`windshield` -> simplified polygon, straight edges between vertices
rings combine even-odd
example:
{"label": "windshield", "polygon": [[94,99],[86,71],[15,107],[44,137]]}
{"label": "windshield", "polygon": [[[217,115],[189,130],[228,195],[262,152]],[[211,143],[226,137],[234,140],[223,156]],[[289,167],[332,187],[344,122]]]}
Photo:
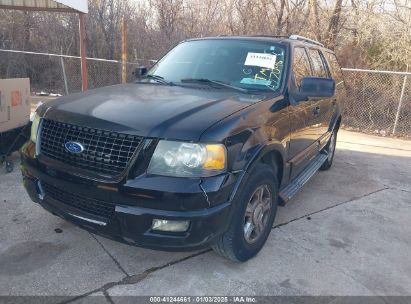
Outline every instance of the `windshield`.
{"label": "windshield", "polygon": [[[164,57],[149,71],[149,75],[159,76],[168,82],[179,84],[184,83],[211,84],[203,80],[217,81],[235,87],[249,90],[268,91],[279,91],[283,75],[283,71],[285,56],[285,48],[277,43],[246,40],[229,40],[218,39],[214,40],[198,40],[185,42],[180,44],[173,49]],[[201,80],[196,83],[195,80]]]}

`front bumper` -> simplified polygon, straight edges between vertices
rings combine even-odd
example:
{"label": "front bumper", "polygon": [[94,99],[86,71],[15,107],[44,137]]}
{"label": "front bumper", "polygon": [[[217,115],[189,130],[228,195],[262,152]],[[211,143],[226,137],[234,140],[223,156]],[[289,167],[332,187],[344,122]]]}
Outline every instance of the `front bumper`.
{"label": "front bumper", "polygon": [[[31,153],[33,149],[28,142],[21,151],[22,161],[22,169],[24,185],[31,199],[50,212],[87,230],[102,236],[118,241],[142,247],[168,251],[196,250],[208,246],[219,235],[227,230],[232,207],[229,199],[235,183],[235,177],[227,177],[207,180],[198,187],[183,185],[177,186],[180,182],[184,183],[186,179],[169,183],[158,184],[159,180],[144,179],[143,181],[130,180],[116,185],[105,185],[100,182],[94,182],[49,168],[39,163]],[[46,183],[79,195],[93,199],[99,199],[110,200],[115,206],[113,214],[107,218],[102,218],[61,202],[45,192],[42,185]],[[190,226],[186,232],[174,233],[152,231],[152,219],[179,220],[190,221]],[[177,189],[178,193],[169,192],[173,186]],[[209,196],[207,196],[204,188],[209,189]]]}

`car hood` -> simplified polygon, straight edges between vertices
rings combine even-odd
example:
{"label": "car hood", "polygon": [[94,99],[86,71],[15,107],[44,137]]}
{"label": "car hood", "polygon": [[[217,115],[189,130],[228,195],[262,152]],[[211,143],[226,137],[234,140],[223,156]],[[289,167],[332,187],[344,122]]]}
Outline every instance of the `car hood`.
{"label": "car hood", "polygon": [[190,87],[171,86],[151,83],[132,83],[134,84],[118,85],[92,90],[63,97],[42,106],[38,112],[45,118],[78,125],[133,134],[148,137],[188,140],[198,140],[203,132],[209,127],[233,113],[265,98],[260,95],[250,95],[223,89],[215,89],[204,86]]}

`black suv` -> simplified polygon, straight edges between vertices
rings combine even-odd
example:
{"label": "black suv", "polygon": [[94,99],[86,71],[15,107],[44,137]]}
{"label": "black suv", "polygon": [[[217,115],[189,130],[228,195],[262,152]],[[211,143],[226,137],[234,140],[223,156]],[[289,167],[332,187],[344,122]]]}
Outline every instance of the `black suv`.
{"label": "black suv", "polygon": [[254,256],[263,246],[271,230],[278,206],[286,203],[318,169],[328,170],[332,165],[337,133],[341,122],[340,99],[344,90],[344,84],[334,53],[319,43],[300,36],[282,37],[224,37],[185,40],[175,47],[147,72],[145,68],[137,68],[138,80],[134,83],[107,87],[67,96],[41,106],[37,111],[32,127],[31,139],[21,150],[24,184],[32,200],[51,212],[92,232],[116,240],[153,249],[176,251],[198,249],[209,245],[221,255],[236,261],[244,261]]}

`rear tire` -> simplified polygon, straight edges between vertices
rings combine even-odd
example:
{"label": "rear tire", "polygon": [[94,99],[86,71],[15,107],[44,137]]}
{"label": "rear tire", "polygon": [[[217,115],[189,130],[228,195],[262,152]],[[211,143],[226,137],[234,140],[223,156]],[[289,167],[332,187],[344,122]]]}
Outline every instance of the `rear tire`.
{"label": "rear tire", "polygon": [[255,256],[261,249],[265,243],[272,228],[276,213],[278,203],[278,184],[275,172],[269,165],[262,164],[258,164],[252,172],[243,189],[236,198],[233,204],[234,211],[229,228],[225,233],[220,236],[212,246],[213,250],[220,255],[233,261],[239,262],[243,262]]}
{"label": "rear tire", "polygon": [[333,130],[332,134],[329,140],[329,141],[324,149],[328,154],[327,160],[326,160],[320,168],[320,170],[324,171],[330,169],[333,163],[334,156],[335,154],[335,150],[337,139],[337,134],[338,130]]}

